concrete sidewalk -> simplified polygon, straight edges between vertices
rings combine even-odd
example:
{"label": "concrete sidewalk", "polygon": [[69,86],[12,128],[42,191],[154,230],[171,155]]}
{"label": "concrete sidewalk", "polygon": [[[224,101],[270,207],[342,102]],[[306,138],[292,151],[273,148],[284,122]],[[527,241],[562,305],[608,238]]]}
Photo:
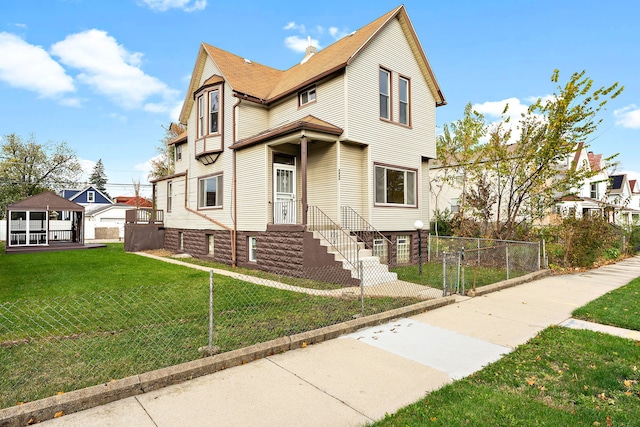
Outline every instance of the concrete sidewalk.
{"label": "concrete sidewalk", "polygon": [[185,382],[45,422],[46,426],[247,426],[357,426],[373,421],[419,399],[429,392],[479,369],[533,337],[541,330],[553,324],[564,324],[570,327],[587,327],[579,322],[570,322],[571,311],[640,275],[640,256],[584,273],[548,277],[476,298],[461,297],[453,304],[424,313],[362,330],[328,341],[272,356]]}

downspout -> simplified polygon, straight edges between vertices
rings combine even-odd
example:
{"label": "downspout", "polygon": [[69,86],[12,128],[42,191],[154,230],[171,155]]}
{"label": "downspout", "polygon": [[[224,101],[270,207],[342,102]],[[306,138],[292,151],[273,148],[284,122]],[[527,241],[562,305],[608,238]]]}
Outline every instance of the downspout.
{"label": "downspout", "polygon": [[[232,156],[232,183],[233,193],[232,197],[233,199],[232,218],[233,222],[232,241],[232,266],[236,268],[237,262],[237,172],[237,160],[236,151],[234,148]],[[236,109],[242,101],[240,97],[232,108],[232,143],[236,143]]]}
{"label": "downspout", "polygon": [[212,222],[228,231],[232,232],[232,228],[231,228],[224,224],[204,214],[203,214],[196,210],[192,209],[187,206],[188,184],[188,170],[185,170],[185,176],[184,207],[186,211],[193,213],[211,222]]}

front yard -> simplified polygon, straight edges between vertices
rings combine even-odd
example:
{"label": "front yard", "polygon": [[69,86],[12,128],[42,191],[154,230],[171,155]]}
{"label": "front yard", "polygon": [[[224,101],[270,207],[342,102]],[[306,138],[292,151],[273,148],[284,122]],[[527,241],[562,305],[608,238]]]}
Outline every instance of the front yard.
{"label": "front yard", "polygon": [[[0,252],[0,340],[0,407],[6,407],[52,395],[200,358],[197,348],[207,345],[209,333],[209,273],[123,252],[123,244],[109,244],[107,248],[87,250],[9,255]],[[213,343],[224,352],[283,336],[306,331],[348,320],[362,313],[361,300],[315,296],[258,285],[215,274]],[[365,298],[365,316],[419,301],[411,298]]]}

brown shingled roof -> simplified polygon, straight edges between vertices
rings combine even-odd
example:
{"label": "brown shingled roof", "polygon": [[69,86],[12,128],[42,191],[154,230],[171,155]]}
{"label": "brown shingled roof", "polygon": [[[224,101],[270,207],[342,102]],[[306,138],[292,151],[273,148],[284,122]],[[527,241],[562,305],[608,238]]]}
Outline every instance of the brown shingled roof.
{"label": "brown shingled roof", "polygon": [[198,88],[193,86],[201,79],[207,54],[214,61],[222,76],[235,92],[249,96],[264,104],[272,103],[299,90],[308,85],[346,67],[379,32],[394,18],[398,19],[436,101],[437,105],[444,105],[446,102],[433,73],[404,7],[401,5],[349,35],[337,41],[331,45],[317,52],[302,64],[297,64],[285,71],[278,70],[246,59],[205,43],[202,44],[181,114],[181,121],[185,122],[193,104],[193,92]]}

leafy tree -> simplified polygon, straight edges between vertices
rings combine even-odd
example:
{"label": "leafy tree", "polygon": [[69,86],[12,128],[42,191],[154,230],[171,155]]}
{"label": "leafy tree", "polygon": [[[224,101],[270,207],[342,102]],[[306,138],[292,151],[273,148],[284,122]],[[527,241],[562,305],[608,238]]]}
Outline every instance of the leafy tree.
{"label": "leafy tree", "polygon": [[92,172],[89,178],[89,183],[94,186],[108,197],[110,197],[106,191],[106,183],[108,182],[103,163],[100,158],[94,167]]}
{"label": "leafy tree", "polygon": [[[517,125],[521,133],[515,144],[511,140],[512,133],[506,107],[501,122],[487,128],[488,142],[476,140],[464,151],[471,153],[464,164],[466,179],[474,184],[481,183],[481,187],[471,191],[463,185],[464,198],[473,198],[472,212],[485,221],[489,211],[494,212],[492,230],[495,238],[512,238],[523,224],[544,217],[555,203],[557,196],[566,194],[583,183],[585,179],[595,174],[586,168],[574,164],[563,170],[560,165],[575,154],[581,141],[587,149],[589,138],[602,120],[596,117],[609,100],[618,96],[624,88],[617,84],[592,90],[593,82],[584,72],[576,73],[548,99],[538,99],[521,117]],[[454,128],[453,140],[464,140],[465,129]],[[559,73],[556,69],[550,79],[556,84],[559,80]],[[465,117],[469,114],[466,108]]]}
{"label": "leafy tree", "polygon": [[7,205],[47,190],[58,191],[66,186],[75,185],[79,176],[83,171],[75,153],[66,142],[41,144],[36,141],[35,136],[31,135],[27,141],[20,136],[15,134],[4,135],[0,148],[0,217],[4,217]]}
{"label": "leafy tree", "polygon": [[148,176],[149,179],[156,179],[171,175],[175,172],[174,144],[170,144],[183,133],[187,129],[179,123],[172,123],[167,127],[162,126],[165,130],[165,134],[160,141],[160,145],[156,148],[157,154],[150,162],[152,168]]}

